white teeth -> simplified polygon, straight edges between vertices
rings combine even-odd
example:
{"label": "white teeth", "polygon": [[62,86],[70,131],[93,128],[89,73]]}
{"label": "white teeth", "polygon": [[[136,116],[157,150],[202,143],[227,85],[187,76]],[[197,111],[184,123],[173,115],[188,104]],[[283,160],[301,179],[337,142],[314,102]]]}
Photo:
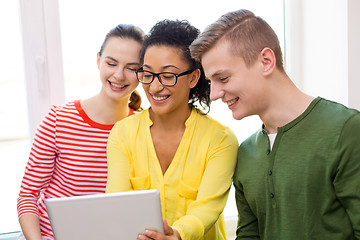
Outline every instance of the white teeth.
{"label": "white teeth", "polygon": [[116,83],[110,82],[111,86],[117,88],[123,88],[125,85],[118,84]]}
{"label": "white teeth", "polygon": [[233,99],[229,101],[228,101],[225,103],[229,106],[235,103],[238,99],[239,98],[234,98],[236,99]]}
{"label": "white teeth", "polygon": [[160,101],[165,99],[169,97],[167,96],[152,96],[153,99],[157,101]]}

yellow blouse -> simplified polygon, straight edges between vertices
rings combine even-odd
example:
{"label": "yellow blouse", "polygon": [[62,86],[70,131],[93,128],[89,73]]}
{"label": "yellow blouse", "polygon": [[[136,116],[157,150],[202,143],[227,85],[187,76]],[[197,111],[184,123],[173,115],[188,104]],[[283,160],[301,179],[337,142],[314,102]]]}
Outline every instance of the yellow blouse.
{"label": "yellow blouse", "polygon": [[236,162],[238,143],[237,139],[233,132],[208,116],[203,114],[199,110],[193,109],[185,124],[186,128],[184,134],[173,159],[165,174],[163,175],[154,147],[150,131],[151,122],[148,109],[116,123],[110,133],[107,146],[108,170],[108,176],[106,192],[117,192],[133,190],[156,189],[160,191],[163,218],[167,220],[170,226],[179,231],[183,240],[198,239],[227,239],[225,226],[222,212],[226,203]]}

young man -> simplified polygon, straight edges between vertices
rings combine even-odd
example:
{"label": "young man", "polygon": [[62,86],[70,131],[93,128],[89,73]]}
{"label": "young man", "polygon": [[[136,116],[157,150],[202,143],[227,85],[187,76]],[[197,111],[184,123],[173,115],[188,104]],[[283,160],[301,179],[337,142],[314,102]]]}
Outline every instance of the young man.
{"label": "young man", "polygon": [[237,232],[237,239],[289,239],[293,240],[322,239],[331,240],[360,239],[360,115],[358,111],[320,97],[314,98],[303,93],[295,86],[284,71],[281,51],[278,39],[271,27],[263,20],[247,10],[240,10],[225,14],[213,24],[209,26],[191,46],[191,52],[194,57],[202,62],[206,76],[211,82],[211,99],[215,100],[221,98],[233,113],[233,117],[238,120],[251,115],[259,115],[263,123],[262,128],[251,136],[240,145],[237,165],[233,179],[236,192],[236,199],[239,217]]}

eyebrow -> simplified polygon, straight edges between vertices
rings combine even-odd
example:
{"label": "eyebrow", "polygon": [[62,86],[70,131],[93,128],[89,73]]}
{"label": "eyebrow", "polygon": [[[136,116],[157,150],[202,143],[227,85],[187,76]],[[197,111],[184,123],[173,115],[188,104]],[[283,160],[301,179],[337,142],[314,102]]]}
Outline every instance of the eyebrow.
{"label": "eyebrow", "polygon": [[225,73],[227,72],[223,70],[219,70],[217,71],[210,76],[210,78],[214,78],[219,76],[220,75],[224,73]]}
{"label": "eyebrow", "polygon": [[140,66],[142,64],[138,63],[134,62],[135,63],[128,63],[125,65],[133,65]]}
{"label": "eyebrow", "polygon": [[[174,65],[166,65],[161,68],[164,70],[165,70],[169,68],[175,68],[179,70],[181,69],[179,68]],[[145,64],[142,66],[149,68],[151,70],[152,69],[151,66],[150,66],[146,64]]]}
{"label": "eyebrow", "polygon": [[104,57],[118,63],[118,61],[110,56],[108,56]]}
{"label": "eyebrow", "polygon": [[[126,64],[127,65],[134,65],[138,66],[141,64],[138,62],[131,62]],[[118,63],[118,61],[110,56],[106,56],[105,58],[109,59],[117,63]]]}

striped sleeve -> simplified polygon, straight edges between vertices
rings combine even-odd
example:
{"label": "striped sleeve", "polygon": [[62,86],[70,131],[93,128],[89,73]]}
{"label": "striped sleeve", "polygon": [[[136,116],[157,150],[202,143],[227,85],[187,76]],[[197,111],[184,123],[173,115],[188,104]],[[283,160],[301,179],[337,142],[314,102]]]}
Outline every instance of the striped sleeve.
{"label": "striped sleeve", "polygon": [[29,158],[22,181],[19,197],[17,203],[18,216],[19,218],[24,214],[32,214],[39,215],[37,204],[37,200],[39,199],[41,190],[46,188],[52,176],[54,168],[56,155],[55,138],[56,116],[56,108],[54,105],[38,127],[36,131]]}

